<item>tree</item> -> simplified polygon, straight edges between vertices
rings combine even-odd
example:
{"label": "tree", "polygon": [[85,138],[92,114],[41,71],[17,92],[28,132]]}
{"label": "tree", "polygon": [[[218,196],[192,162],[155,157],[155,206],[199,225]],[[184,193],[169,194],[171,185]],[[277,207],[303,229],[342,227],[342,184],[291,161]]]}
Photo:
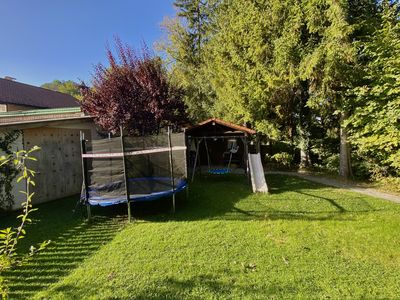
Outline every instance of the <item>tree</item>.
{"label": "tree", "polygon": [[91,88],[84,88],[82,104],[83,110],[94,118],[95,122],[105,130],[114,133],[118,131],[121,125],[132,134],[149,134],[157,132],[164,125],[169,124],[176,125],[184,120],[184,106],[181,99],[182,95],[180,89],[175,87],[168,79],[160,58],[151,56],[148,50],[144,46],[142,56],[135,55],[133,49],[116,39],[117,58],[109,48],[107,54],[109,64],[108,68],[100,64],[96,66]]}
{"label": "tree", "polygon": [[186,33],[189,40],[189,44],[191,49],[187,58],[191,60],[194,65],[199,65],[201,61],[201,53],[205,38],[207,34],[208,19],[209,13],[208,9],[211,1],[193,0],[177,0],[173,3],[178,10],[177,15],[185,20],[186,24]]}
{"label": "tree", "polygon": [[311,148],[312,134],[319,128],[327,131],[336,126],[340,140],[340,174],[345,177],[351,176],[350,146],[347,135],[346,120],[351,112],[353,98],[348,94],[357,82],[358,67],[356,41],[361,40],[368,32],[376,3],[369,0],[347,1],[294,0],[283,3],[279,1],[254,1],[236,0],[227,4],[214,18],[214,32],[203,48],[204,61],[209,81],[216,96],[216,100],[213,106],[214,113],[230,120],[242,123],[250,123],[258,130],[273,139],[288,140],[296,147],[300,148],[302,163],[306,167],[309,163],[309,152]]}
{"label": "tree", "polygon": [[71,80],[66,80],[68,81],[62,80],[54,80],[51,82],[42,84],[41,87],[44,88],[68,94],[80,100],[81,98],[80,85],[77,83]]}
{"label": "tree", "polygon": [[[348,117],[349,104],[345,94],[352,86],[352,79],[354,75],[355,55],[355,48],[351,40],[352,28],[349,23],[348,6],[346,1],[327,1],[322,7],[318,5],[318,1],[311,0],[306,4],[307,14],[307,21],[310,32],[317,34],[320,41],[311,53],[305,57],[302,64],[303,72],[302,76],[310,80],[310,92],[311,96],[309,105],[322,113],[336,114],[339,116],[340,136],[340,161],[339,174],[344,177],[352,176],[350,154],[351,149],[347,136],[347,129],[345,125],[345,121]],[[317,14],[322,9],[323,14]]]}
{"label": "tree", "polygon": [[383,1],[380,16],[380,26],[372,36],[364,43],[360,56],[366,62],[364,70],[364,84],[355,88],[356,100],[355,110],[348,123],[351,127],[351,138],[357,147],[358,152],[362,158],[368,161],[370,165],[370,171],[376,175],[400,175],[400,75],[400,4]]}
{"label": "tree", "polygon": [[170,71],[170,76],[174,82],[182,88],[184,92],[184,101],[187,107],[187,112],[193,120],[200,120],[212,115],[212,110],[214,95],[203,68],[203,49],[208,40],[212,30],[212,16],[214,15],[220,1],[216,0],[178,0],[173,3],[179,9],[176,18],[172,19],[166,19],[163,23],[163,28],[167,33],[168,39],[158,44],[159,48],[166,53],[167,61],[173,64]]}
{"label": "tree", "polygon": [[[281,125],[285,123],[282,119],[286,117],[287,102],[281,101],[283,95],[291,92],[289,87],[285,87],[278,75],[272,71],[274,44],[275,36],[279,31],[278,27],[283,24],[280,15],[284,16],[285,4],[279,4],[276,0],[272,3],[253,1],[244,1],[240,0],[232,2],[223,9],[218,10],[218,14],[215,18],[215,32],[205,47],[204,51],[207,76],[216,96],[213,111],[215,115],[241,124],[248,123],[271,138],[280,138],[282,131]],[[274,19],[270,16],[276,12],[278,18]],[[281,85],[281,89],[275,89],[276,85]]]}
{"label": "tree", "polygon": [[[276,0],[248,0],[220,1],[215,8],[206,10],[203,5],[208,1],[181,1],[179,14],[187,23],[171,22],[170,38],[173,62],[172,74],[188,84],[184,87],[185,97],[192,115],[207,114],[224,118],[234,122],[250,124],[260,132],[275,140],[286,141],[300,150],[301,166],[309,165],[311,156],[329,160],[337,153],[340,162],[339,174],[346,178],[352,176],[351,154],[354,148],[350,143],[348,121],[358,104],[353,89],[364,81],[365,58],[362,47],[381,21],[377,18],[379,3],[373,0],[291,0],[284,2]],[[207,30],[200,30],[199,14],[201,6],[207,13]],[[202,92],[204,100],[194,97],[190,86]],[[192,42],[200,40],[192,34],[203,37],[198,44]]]}

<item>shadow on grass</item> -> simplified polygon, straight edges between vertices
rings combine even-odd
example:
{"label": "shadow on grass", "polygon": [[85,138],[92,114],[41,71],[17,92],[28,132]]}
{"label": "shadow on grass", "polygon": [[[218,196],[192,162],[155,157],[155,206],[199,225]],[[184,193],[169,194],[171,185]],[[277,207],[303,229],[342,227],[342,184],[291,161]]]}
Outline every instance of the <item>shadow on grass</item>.
{"label": "shadow on grass", "polygon": [[[351,221],[355,215],[383,209],[367,200],[365,196],[335,193],[333,188],[329,188],[294,177],[274,175],[267,178],[271,194],[252,194],[246,177],[233,176],[218,176],[198,177],[190,187],[190,195],[187,200],[184,192],[179,194],[177,201],[177,209],[175,214],[171,214],[171,199],[164,199],[150,203],[137,203],[133,205],[133,214],[135,218],[153,222],[213,220],[235,220],[242,221],[265,220],[295,220],[318,221],[332,220]],[[39,210],[33,214],[35,222],[27,228],[28,238],[21,241],[21,248],[26,249],[31,245],[48,239],[52,240],[52,244],[43,252],[26,265],[6,274],[6,279],[10,280],[11,299],[27,299],[37,292],[58,281],[80,265],[84,260],[92,255],[105,244],[110,242],[127,221],[127,205],[103,208],[97,207],[93,209],[94,220],[90,225],[77,215],[71,214],[77,198],[71,197],[38,206]],[[15,214],[1,219],[0,229],[15,222]],[[166,291],[165,297],[172,297],[176,294]],[[186,284],[181,282],[175,282],[170,285]],[[74,293],[69,289],[67,293]],[[143,298],[150,298],[144,295]]]}
{"label": "shadow on grass", "polygon": [[[190,187],[189,198],[185,192],[178,193],[176,201],[176,213],[172,214],[172,198],[164,198],[156,201],[135,203],[131,205],[133,218],[153,222],[184,221],[211,220],[276,220],[280,219],[291,220],[328,220],[332,219],[351,220],[353,213],[371,212],[378,210],[365,201],[365,196],[341,196],[334,192],[335,188],[328,187],[295,177],[280,175],[270,175],[267,179],[271,194],[253,194],[246,177],[238,175],[212,176],[198,176]],[[127,221],[127,204],[105,207],[93,206],[92,211],[94,216],[106,218],[112,216],[121,217]]]}
{"label": "shadow on grass", "polygon": [[[208,219],[222,219],[253,220],[267,217],[274,219],[292,219],[305,218],[316,219],[314,215],[329,213],[336,215],[357,212],[363,212],[376,211],[377,209],[366,200],[366,196],[346,194],[341,196],[336,193],[336,189],[298,178],[284,175],[268,175],[267,180],[271,194],[253,194],[246,177],[238,175],[212,176],[198,176],[190,187],[189,198],[183,191],[177,195],[177,206],[176,213],[172,215],[172,198],[166,198],[149,202],[140,202],[132,204],[132,214],[134,218],[152,221],[184,221]],[[62,231],[82,224],[84,218],[72,215],[72,210],[76,202],[76,196],[41,205],[35,218],[41,220],[48,220],[41,227],[34,224],[36,233],[45,237],[51,235],[57,236]],[[98,219],[103,219],[115,218],[127,221],[127,204],[105,207],[92,207],[92,213]],[[0,227],[5,227],[15,221],[15,215],[1,220]],[[325,215],[322,219],[326,219]]]}
{"label": "shadow on grass", "polygon": [[[128,297],[121,296],[117,299],[200,299],[207,298],[216,299],[225,298],[229,299],[236,295],[244,298],[255,299],[273,298],[278,295],[288,295],[295,296],[298,290],[298,286],[306,282],[294,280],[287,284],[276,282],[266,283],[264,287],[253,285],[246,282],[240,283],[236,282],[239,277],[246,276],[244,272],[236,272],[230,272],[229,276],[231,280],[226,280],[222,281],[218,276],[207,274],[200,275],[185,279],[178,279],[170,277],[152,282],[148,282],[147,286],[143,287],[138,287],[134,285],[127,285],[124,292],[130,296]],[[52,292],[59,297],[67,299],[79,299],[84,294],[94,297],[97,291],[101,291],[101,293],[107,295],[111,293],[112,287],[105,288],[104,286],[92,286],[83,291],[80,287],[68,284],[64,284],[55,288]]]}
{"label": "shadow on grass", "polygon": [[[206,219],[229,220],[307,220],[311,221],[336,220],[354,220],[354,214],[364,213],[381,210],[367,202],[365,196],[346,193],[337,193],[335,189],[297,178],[279,175],[275,175],[267,178],[271,194],[253,194],[245,178],[240,176],[234,176],[222,178],[201,178],[191,187],[190,198],[186,201],[179,202],[176,214],[165,219],[180,221],[189,221]],[[163,221],[162,217],[156,215],[149,218],[154,221]]]}
{"label": "shadow on grass", "polygon": [[253,194],[246,178],[242,176],[208,176],[198,177],[190,188],[190,195],[188,199],[182,196],[178,197],[176,214],[171,215],[169,208],[171,204],[170,199],[136,206],[135,217],[155,222],[170,221],[193,221],[206,219],[213,220],[276,220],[280,219],[289,220],[299,220],[320,221],[333,219],[338,220],[354,220],[354,214],[373,212],[381,209],[371,205],[365,196],[348,193],[343,194],[337,193],[335,188],[325,186],[295,177],[280,175],[270,175],[267,179],[271,194]]}
{"label": "shadow on grass", "polygon": [[[62,277],[66,276],[69,272],[78,267],[84,259],[94,254],[99,248],[113,239],[119,229],[123,227],[120,216],[111,217],[97,216],[94,222],[89,224],[78,216],[74,216],[72,212],[76,202],[76,197],[71,197],[36,206],[40,209],[32,214],[33,223],[27,227],[27,238],[21,241],[19,247],[20,251],[26,252],[29,246],[50,239],[52,242],[44,251],[24,265],[6,273],[5,278],[9,282],[10,294],[10,299],[29,299],[35,293],[58,281]],[[15,213],[2,220],[1,227],[15,223]]]}

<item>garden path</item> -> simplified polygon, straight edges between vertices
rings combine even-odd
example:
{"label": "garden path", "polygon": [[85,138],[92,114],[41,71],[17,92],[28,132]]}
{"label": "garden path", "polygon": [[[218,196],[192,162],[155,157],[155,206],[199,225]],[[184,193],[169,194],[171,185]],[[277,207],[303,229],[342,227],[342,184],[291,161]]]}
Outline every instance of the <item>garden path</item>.
{"label": "garden path", "polygon": [[375,197],[391,201],[400,204],[400,196],[379,191],[375,189],[362,187],[350,182],[344,182],[333,178],[323,177],[319,175],[313,175],[305,173],[289,171],[270,171],[265,174],[280,174],[292,176],[295,176],[311,181],[326,185],[353,191],[356,192]]}

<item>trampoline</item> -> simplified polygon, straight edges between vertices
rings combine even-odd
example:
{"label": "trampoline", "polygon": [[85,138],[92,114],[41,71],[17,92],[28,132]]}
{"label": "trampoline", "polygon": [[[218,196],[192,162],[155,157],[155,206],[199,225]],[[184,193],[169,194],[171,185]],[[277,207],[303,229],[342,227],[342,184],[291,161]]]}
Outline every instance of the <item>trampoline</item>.
{"label": "trampoline", "polygon": [[[174,179],[174,188],[172,188],[171,182],[171,178],[167,177],[150,177],[146,178],[128,178],[130,192],[131,191],[135,191],[135,193],[130,193],[129,200],[138,202],[151,201],[166,197],[170,197],[175,193],[177,193],[183,190],[187,187],[187,180],[178,178]],[[118,190],[120,186],[124,184],[124,182],[120,181],[104,185],[89,188],[89,199],[88,201],[90,205],[108,206],[125,203],[128,201],[126,196],[114,195],[110,195],[110,191]],[[108,195],[102,195],[105,191]]]}
{"label": "trampoline", "polygon": [[172,207],[175,212],[175,195],[187,188],[187,173],[185,137],[184,133],[173,133],[169,130],[160,135],[144,136],[124,136],[122,129],[119,137],[87,141],[81,133],[82,166],[84,181],[80,200],[86,205],[89,220],[91,216],[90,206],[101,206],[105,207],[124,203],[128,205],[128,217],[130,221],[131,209],[131,203],[152,201],[160,199],[172,199]]}

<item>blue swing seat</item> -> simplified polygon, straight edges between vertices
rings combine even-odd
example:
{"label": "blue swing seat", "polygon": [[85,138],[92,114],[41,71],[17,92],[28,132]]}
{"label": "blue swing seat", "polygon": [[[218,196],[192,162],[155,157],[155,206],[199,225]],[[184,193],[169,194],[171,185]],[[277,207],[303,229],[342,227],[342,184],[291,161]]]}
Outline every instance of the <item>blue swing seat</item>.
{"label": "blue swing seat", "polygon": [[214,175],[222,175],[227,174],[231,172],[231,169],[227,168],[219,168],[215,169],[211,169],[207,172]]}

